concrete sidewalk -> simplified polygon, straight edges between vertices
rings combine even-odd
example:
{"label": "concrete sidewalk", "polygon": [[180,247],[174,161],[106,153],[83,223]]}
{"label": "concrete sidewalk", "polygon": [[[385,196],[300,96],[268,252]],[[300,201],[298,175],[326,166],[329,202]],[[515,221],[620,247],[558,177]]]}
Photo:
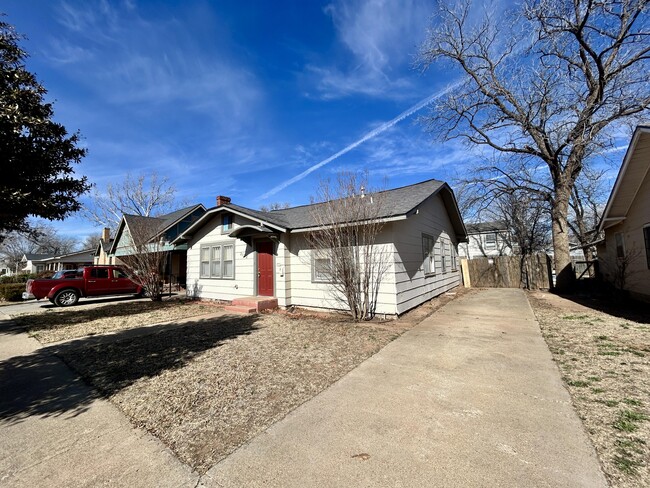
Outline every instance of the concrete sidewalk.
{"label": "concrete sidewalk", "polygon": [[607,487],[594,451],[571,404],[524,293],[519,290],[497,289],[474,292],[449,304],[392,343],[311,401],[307,402],[214,467],[201,479],[205,485],[223,487],[487,487]]}
{"label": "concrete sidewalk", "polygon": [[57,357],[18,329],[0,311],[0,486],[15,487],[67,487],[100,486],[149,487],[189,487],[198,485],[199,476],[175,457],[159,440],[139,429],[135,429],[118,409],[107,401],[102,399]]}

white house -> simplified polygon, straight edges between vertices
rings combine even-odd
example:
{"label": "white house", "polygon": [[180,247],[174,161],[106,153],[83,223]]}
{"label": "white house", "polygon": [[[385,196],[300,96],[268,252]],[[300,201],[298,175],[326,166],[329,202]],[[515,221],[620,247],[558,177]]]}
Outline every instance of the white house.
{"label": "white house", "polygon": [[514,245],[506,224],[498,220],[493,222],[469,223],[466,225],[468,238],[468,242],[462,243],[459,247],[459,254],[463,257],[470,259],[478,257],[491,257],[516,254],[513,249]]}
{"label": "white house", "polygon": [[[322,274],[322,254],[310,248],[306,235],[318,229],[314,217],[315,204],[265,212],[234,205],[228,197],[218,197],[216,207],[210,209],[195,223],[177,237],[171,244],[187,243],[187,293],[194,297],[228,301],[250,297],[272,297],[280,307],[296,306],[308,308],[343,309],[342,301],[335,296],[332,286]],[[379,290],[376,313],[398,315],[461,284],[460,266],[457,257],[458,244],[468,237],[452,190],[445,182],[430,180],[421,183],[377,193],[374,201],[381,202],[377,215],[385,223],[378,241],[388,259],[388,268]],[[367,200],[373,202],[371,194]]]}

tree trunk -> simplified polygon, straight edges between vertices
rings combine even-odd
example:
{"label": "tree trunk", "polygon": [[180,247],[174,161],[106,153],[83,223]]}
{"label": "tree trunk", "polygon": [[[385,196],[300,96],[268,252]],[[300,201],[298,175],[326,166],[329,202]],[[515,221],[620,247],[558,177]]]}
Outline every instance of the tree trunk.
{"label": "tree trunk", "polygon": [[556,187],[556,196],[552,206],[552,233],[554,252],[554,260],[556,276],[556,281],[555,288],[558,293],[569,293],[573,291],[575,278],[570,256],[570,249],[568,218],[568,212],[570,193],[568,188],[560,187]]}

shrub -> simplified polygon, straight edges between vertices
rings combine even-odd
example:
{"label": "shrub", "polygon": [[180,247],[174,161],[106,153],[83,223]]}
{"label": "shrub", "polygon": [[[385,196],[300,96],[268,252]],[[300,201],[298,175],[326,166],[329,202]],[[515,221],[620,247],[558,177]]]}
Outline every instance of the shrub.
{"label": "shrub", "polygon": [[7,301],[22,301],[22,294],[25,290],[25,285],[22,283],[11,283],[7,284],[0,284],[0,299]]}

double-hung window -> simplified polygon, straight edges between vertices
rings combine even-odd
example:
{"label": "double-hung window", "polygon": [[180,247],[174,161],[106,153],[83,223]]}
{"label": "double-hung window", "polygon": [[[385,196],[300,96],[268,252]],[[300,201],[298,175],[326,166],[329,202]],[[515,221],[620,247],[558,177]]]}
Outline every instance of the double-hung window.
{"label": "double-hung window", "polygon": [[423,262],[425,276],[435,274],[436,270],[435,261],[435,239],[431,236],[427,234],[422,234],[422,242]]}
{"label": "double-hung window", "polygon": [[229,279],[234,279],[234,244],[216,244],[201,246],[200,253],[201,258],[200,271],[200,278],[206,278]]}
{"label": "double-hung window", "polygon": [[497,245],[497,234],[495,233],[489,233],[485,235],[485,249],[496,249]]}

